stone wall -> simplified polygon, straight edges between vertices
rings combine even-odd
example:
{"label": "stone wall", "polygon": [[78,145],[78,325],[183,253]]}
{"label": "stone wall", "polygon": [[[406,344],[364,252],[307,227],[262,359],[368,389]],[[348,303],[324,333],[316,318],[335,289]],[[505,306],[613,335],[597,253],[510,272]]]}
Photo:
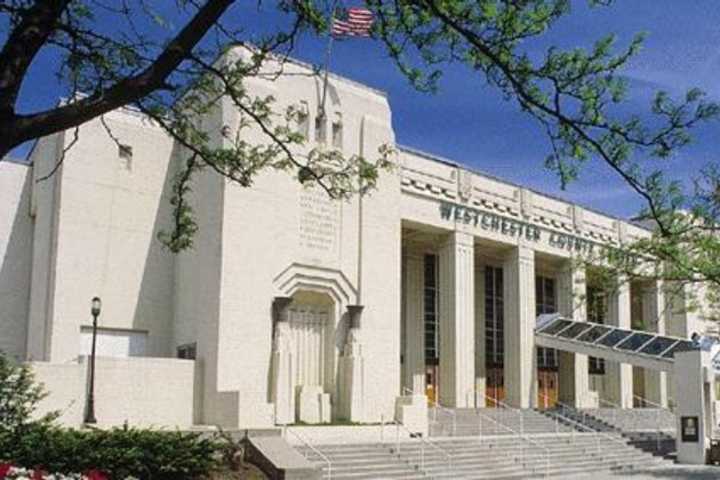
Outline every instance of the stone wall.
{"label": "stone wall", "polygon": [[[185,428],[193,425],[194,373],[194,361],[159,358],[119,358],[97,357],[96,367],[95,414],[100,426],[122,425],[126,422],[132,426],[156,426]],[[79,362],[65,363],[33,362],[31,365],[38,381],[44,384],[49,396],[41,402],[38,414],[60,410],[62,423],[69,426],[79,426],[84,419],[89,357],[81,357]]]}

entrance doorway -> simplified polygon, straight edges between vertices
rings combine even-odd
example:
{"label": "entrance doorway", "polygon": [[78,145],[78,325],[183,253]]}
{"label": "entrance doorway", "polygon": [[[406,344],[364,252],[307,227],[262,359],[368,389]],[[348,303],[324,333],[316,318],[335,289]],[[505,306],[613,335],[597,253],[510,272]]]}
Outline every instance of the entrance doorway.
{"label": "entrance doorway", "polygon": [[486,386],[486,396],[485,407],[492,408],[499,407],[499,402],[503,402],[505,398],[504,381],[504,371],[502,367],[500,368],[491,368],[487,369]]}
{"label": "entrance doorway", "polygon": [[438,403],[439,385],[439,381],[438,376],[439,370],[438,365],[427,365],[425,379],[426,377],[426,384],[425,391],[428,401],[429,406],[434,406]]}
{"label": "entrance doorway", "polygon": [[[551,408],[555,407],[558,401],[559,377],[558,370],[559,368],[557,351],[553,349],[537,347],[537,405],[541,408]],[[556,279],[550,276],[536,275],[536,315],[538,315],[557,312],[557,298]]]}
{"label": "entrance doorway", "polygon": [[318,305],[299,304],[289,307],[289,320],[290,334],[293,340],[293,350],[292,355],[295,360],[294,377],[294,383],[296,387],[311,386],[324,387],[325,381],[326,362],[327,354],[326,350],[330,312],[328,306]]}
{"label": "entrance doorway", "polygon": [[485,403],[487,407],[498,407],[500,402],[504,401],[505,396],[504,385],[504,315],[503,292],[503,268],[486,265],[484,274],[485,286],[485,296],[484,300],[485,312],[485,334],[486,394]]}
{"label": "entrance doorway", "polygon": [[559,379],[558,372],[555,370],[540,368],[538,370],[538,398],[537,403],[538,407],[546,409],[556,407],[558,400],[558,383]]}

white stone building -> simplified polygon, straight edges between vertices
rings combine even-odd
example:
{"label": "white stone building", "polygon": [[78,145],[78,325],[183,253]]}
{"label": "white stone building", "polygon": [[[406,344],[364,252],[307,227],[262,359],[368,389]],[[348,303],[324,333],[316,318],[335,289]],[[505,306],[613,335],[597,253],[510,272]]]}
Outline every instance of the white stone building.
{"label": "white stone building", "polygon": [[[664,405],[670,396],[664,374],[534,347],[535,314],[556,311],[572,317],[687,336],[704,328],[701,317],[683,310],[681,297],[671,302],[664,289],[643,281],[624,286],[614,298],[600,299],[571,258],[591,249],[648,234],[638,226],[410,149],[398,146],[397,169],[383,174],[375,192],[343,202],[330,201],[321,191],[304,188],[286,173],[264,172],[251,188],[242,188],[213,173],[203,173],[194,184],[192,198],[200,226],[193,249],[176,256],[164,250],[156,235],[171,225],[170,187],[184,151],[158,127],[133,112],[116,111],[105,117],[122,148],[109,137],[98,120],[81,126],[79,138],[54,175],[44,181],[72,140],[72,131],[41,139],[29,155],[30,164],[0,162],[0,348],[18,359],[31,361],[51,392],[44,408],[60,408],[68,424],[82,422],[91,322],[88,303],[94,295],[101,297],[97,407],[99,422],[244,427],[341,419],[372,423],[393,416],[397,397],[412,390],[450,407],[492,406],[494,398],[519,407],[553,404],[557,399],[580,407],[605,403],[631,407],[641,397]],[[296,104],[308,111],[307,121],[297,125],[315,142],[353,154],[372,156],[381,145],[394,143],[390,104],[383,93],[331,74],[325,124],[316,120],[323,79],[306,75],[284,75],[274,80],[253,79],[247,83],[254,93],[275,96],[280,107]],[[240,114],[225,100],[201,122],[219,145],[223,126],[237,127]],[[285,70],[307,72],[308,67],[291,61]]]}

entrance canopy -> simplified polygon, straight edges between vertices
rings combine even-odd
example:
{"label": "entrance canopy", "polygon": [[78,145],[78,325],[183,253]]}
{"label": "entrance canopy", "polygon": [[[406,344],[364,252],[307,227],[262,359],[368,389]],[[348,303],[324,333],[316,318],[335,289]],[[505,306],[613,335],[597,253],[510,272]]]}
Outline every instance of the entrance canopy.
{"label": "entrance canopy", "polygon": [[608,325],[570,320],[555,314],[539,315],[535,331],[535,338],[537,346],[584,354],[616,362],[662,371],[672,371],[674,366],[674,353],[695,348],[692,341],[681,338],[655,334],[650,332],[613,327]]}

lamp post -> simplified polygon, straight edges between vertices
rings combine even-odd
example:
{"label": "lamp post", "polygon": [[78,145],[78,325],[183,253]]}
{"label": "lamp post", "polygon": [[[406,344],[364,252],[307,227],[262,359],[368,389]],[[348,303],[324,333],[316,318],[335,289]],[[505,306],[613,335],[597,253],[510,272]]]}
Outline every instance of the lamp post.
{"label": "lamp post", "polygon": [[91,313],[93,317],[92,340],[90,363],[90,367],[89,390],[87,400],[87,405],[85,419],[85,424],[96,424],[97,422],[94,409],[94,391],[95,369],[96,344],[97,328],[97,319],[100,314],[102,305],[100,297],[93,297],[91,304]]}

